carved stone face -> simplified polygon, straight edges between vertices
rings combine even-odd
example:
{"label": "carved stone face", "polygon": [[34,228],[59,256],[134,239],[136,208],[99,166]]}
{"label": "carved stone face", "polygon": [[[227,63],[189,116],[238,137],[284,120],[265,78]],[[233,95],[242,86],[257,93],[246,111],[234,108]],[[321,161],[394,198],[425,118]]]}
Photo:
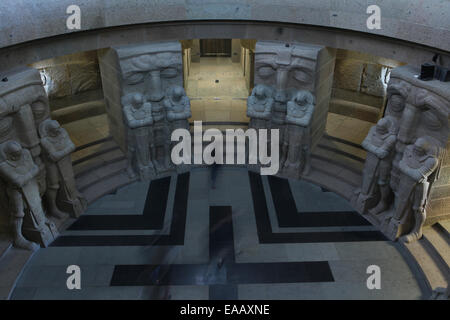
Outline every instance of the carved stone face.
{"label": "carved stone face", "polygon": [[254,94],[257,99],[261,101],[265,99],[265,95],[264,88],[261,86],[257,86],[255,89],[255,94]]}
{"label": "carved stone face", "polygon": [[51,121],[49,121],[47,125],[47,134],[52,137],[57,137],[61,132],[61,127],[59,123],[57,121],[53,120]]}
{"label": "carved stone face", "polygon": [[124,94],[134,91],[145,95],[150,101],[154,102],[161,101],[164,97],[165,90],[172,85],[178,85],[182,84],[182,66],[181,45],[176,42],[148,44],[140,46],[126,47],[118,49],[118,53],[123,77],[123,86]]}
{"label": "carved stone face", "polygon": [[418,157],[422,157],[424,155],[428,152],[430,147],[428,143],[425,139],[421,138],[417,139],[414,145],[413,150],[414,154],[418,156]]}
{"label": "carved stone face", "polygon": [[390,124],[388,120],[385,118],[383,118],[379,120],[376,126],[376,132],[382,135],[387,133],[389,129]]}
{"label": "carved stone face", "polygon": [[134,109],[140,109],[142,107],[143,99],[141,94],[134,94],[132,98],[132,105]]}
{"label": "carved stone face", "polygon": [[8,142],[4,150],[6,158],[11,161],[18,161],[21,159],[22,155],[22,148],[20,144],[14,141],[10,141],[12,142]]}
{"label": "carved stone face", "polygon": [[184,95],[184,91],[182,87],[177,86],[175,87],[174,88],[172,94],[172,99],[177,102],[181,100],[181,99]]}
{"label": "carved stone face", "polygon": [[261,41],[256,43],[255,54],[255,83],[260,83],[275,87],[278,91],[283,92],[291,88],[299,88],[312,91],[314,88],[314,79],[317,55],[318,49],[313,46],[301,45],[290,43],[269,42]]}
{"label": "carved stone face", "polygon": [[314,100],[313,96],[308,92],[306,91],[298,91],[295,95],[293,100],[296,104],[297,105],[303,109],[305,109],[306,106],[312,104]]}
{"label": "carved stone face", "polygon": [[436,80],[428,81],[421,81],[415,75],[415,70],[411,67],[406,66],[397,68],[392,73],[388,88],[388,100],[385,115],[398,119],[400,126],[399,136],[408,137],[407,141],[414,141],[414,138],[425,136],[429,136],[440,142],[441,147],[445,147],[449,131],[449,125],[448,120],[450,113],[450,85],[444,82],[440,82]]}

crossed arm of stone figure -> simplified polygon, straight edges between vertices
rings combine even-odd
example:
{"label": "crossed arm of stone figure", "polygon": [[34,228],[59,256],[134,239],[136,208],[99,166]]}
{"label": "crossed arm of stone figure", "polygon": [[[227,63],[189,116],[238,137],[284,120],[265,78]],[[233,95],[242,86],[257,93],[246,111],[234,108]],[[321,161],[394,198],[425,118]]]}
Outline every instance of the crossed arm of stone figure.
{"label": "crossed arm of stone figure", "polygon": [[416,169],[409,167],[403,159],[400,161],[399,166],[401,171],[416,181],[416,182],[421,183],[425,181],[428,177],[436,169],[438,165],[438,161],[437,158],[433,157],[429,157],[422,166]]}
{"label": "crossed arm of stone figure", "polygon": [[65,136],[61,137],[63,138],[65,142],[65,146],[63,150],[58,150],[55,148],[53,143],[46,137],[45,137],[41,139],[41,143],[44,149],[47,153],[51,161],[57,162],[66,156],[74,151],[76,147],[75,146],[68,136],[66,132],[64,132],[60,134]]}
{"label": "crossed arm of stone figure", "polygon": [[184,107],[182,112],[176,112],[172,107],[172,106],[168,100],[165,100],[165,105],[167,112],[167,117],[168,121],[173,121],[187,119],[191,117],[192,115],[191,113],[190,102],[187,98],[185,102],[185,107]]}
{"label": "crossed arm of stone figure", "polygon": [[[128,126],[133,129],[140,127],[147,126],[153,124],[153,118],[151,112],[152,111],[147,112],[147,116],[143,119],[138,120],[133,117],[131,110],[132,106],[125,106],[124,111],[124,113],[127,123]],[[141,107],[151,111],[151,105],[147,102]]]}
{"label": "crossed arm of stone figure", "polygon": [[[253,107],[247,107],[247,116],[251,118],[266,119],[266,120],[270,119],[272,106],[274,101],[272,98],[268,98],[266,102],[265,107],[263,112],[259,112],[255,111]],[[249,96],[247,100],[247,106],[251,106],[253,105],[253,101],[251,100],[256,99],[254,96]]]}
{"label": "crossed arm of stone figure", "polygon": [[[288,103],[288,111],[286,117],[286,121],[289,123],[294,124],[305,127],[308,127],[310,123],[312,116],[314,112],[314,104],[309,104],[307,109],[302,117],[299,117],[295,115],[295,111],[293,111],[289,112],[290,103],[294,103],[290,101]],[[291,106],[291,110],[295,110],[296,106],[292,105]]]}
{"label": "crossed arm of stone figure", "polygon": [[370,152],[375,154],[378,158],[383,159],[389,155],[389,154],[392,150],[395,144],[396,140],[395,136],[394,135],[390,135],[384,142],[382,146],[378,147],[374,146],[371,142],[372,136],[374,135],[376,128],[376,126],[374,126],[370,129],[369,133],[362,143],[362,147],[366,150]]}
{"label": "crossed arm of stone figure", "polygon": [[[7,181],[11,183],[15,186],[20,188],[24,186],[26,183],[37,175],[40,169],[33,163],[31,168],[28,172],[24,174],[20,174],[11,170],[11,168],[5,161],[0,164],[0,175],[4,177]],[[24,154],[23,156],[28,158],[26,162],[31,162],[31,156],[27,150],[23,150]],[[28,152],[28,155],[25,153]]]}

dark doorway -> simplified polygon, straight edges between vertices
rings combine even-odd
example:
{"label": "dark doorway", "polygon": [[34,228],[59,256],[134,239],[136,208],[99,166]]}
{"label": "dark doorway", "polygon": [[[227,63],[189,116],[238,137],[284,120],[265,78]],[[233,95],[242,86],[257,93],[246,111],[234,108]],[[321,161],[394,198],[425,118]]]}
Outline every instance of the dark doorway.
{"label": "dark doorway", "polygon": [[231,57],[231,39],[200,39],[200,47],[201,57]]}

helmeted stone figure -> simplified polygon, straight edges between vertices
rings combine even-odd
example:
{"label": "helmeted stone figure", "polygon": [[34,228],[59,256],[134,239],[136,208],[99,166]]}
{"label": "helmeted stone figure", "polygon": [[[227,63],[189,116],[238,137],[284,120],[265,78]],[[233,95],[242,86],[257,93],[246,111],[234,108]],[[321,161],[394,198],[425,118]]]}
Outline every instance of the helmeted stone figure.
{"label": "helmeted stone figure", "polygon": [[409,243],[422,237],[422,227],[426,217],[426,210],[429,185],[428,177],[434,172],[438,165],[437,150],[426,138],[421,137],[417,139],[415,143],[406,147],[402,159],[399,164],[401,175],[399,187],[395,204],[395,211],[391,223],[400,224],[408,215],[411,210],[414,216],[414,225],[411,231],[400,239]]}
{"label": "helmeted stone figure", "polygon": [[49,214],[55,217],[60,218],[64,216],[63,212],[58,207],[57,202],[58,192],[63,196],[62,203],[66,209],[73,217],[78,217],[83,213],[87,206],[87,201],[77,189],[74,176],[70,154],[75,150],[75,146],[71,140],[66,130],[55,120],[48,119],[41,122],[39,129],[39,134],[41,138],[40,142],[42,147],[46,169],[47,185],[46,197]]}
{"label": "helmeted stone figure", "polygon": [[269,122],[271,114],[271,110],[273,105],[273,100],[271,96],[271,92],[270,88],[264,85],[258,85],[253,88],[252,93],[247,100],[247,116],[250,117],[250,122],[249,127],[256,129],[267,129]]}
{"label": "helmeted stone figure", "polygon": [[139,93],[135,93],[124,97],[122,102],[124,106],[123,110],[125,122],[128,129],[128,153],[127,157],[128,161],[128,172],[131,178],[134,178],[136,171],[141,179],[146,180],[151,179],[151,176],[155,174],[150,153],[151,144],[150,137],[151,125],[153,124],[152,107],[151,103],[143,100],[143,95]]}
{"label": "helmeted stone figure", "polygon": [[284,170],[289,174],[298,177],[301,173],[308,174],[310,167],[310,152],[311,138],[310,125],[314,110],[314,97],[309,91],[301,90],[295,93],[292,98],[287,104],[287,117],[286,115],[287,130],[288,152],[287,159],[284,165]]}
{"label": "helmeted stone figure", "polygon": [[187,96],[183,88],[183,87],[175,85],[170,87],[167,91],[166,97],[164,100],[164,105],[166,109],[167,117],[172,131],[181,128],[189,130],[189,123],[187,119],[192,116],[191,111],[189,98]]}
{"label": "helmeted stone figure", "polygon": [[376,196],[378,190],[381,196],[377,205],[369,211],[373,214],[377,214],[387,209],[389,205],[389,198],[392,192],[389,183],[390,173],[392,165],[392,161],[396,139],[396,128],[395,119],[391,117],[387,117],[379,120],[377,124],[371,128],[366,138],[362,143],[363,148],[367,151],[367,156],[363,171],[362,187],[358,192],[359,194],[356,205],[361,209],[362,213],[366,213],[367,208],[367,200]]}
{"label": "helmeted stone figure", "polygon": [[[46,218],[42,205],[39,189],[36,178],[40,170],[35,164],[29,151],[25,149],[18,143],[11,140],[0,145],[0,175],[7,185],[7,192],[13,230],[14,244],[17,247],[32,250],[34,249],[34,245],[23,236],[23,231],[27,229],[32,241],[39,242],[45,246],[56,237],[57,233],[56,229],[53,223]],[[24,222],[24,218],[29,220],[25,229],[23,228]]]}

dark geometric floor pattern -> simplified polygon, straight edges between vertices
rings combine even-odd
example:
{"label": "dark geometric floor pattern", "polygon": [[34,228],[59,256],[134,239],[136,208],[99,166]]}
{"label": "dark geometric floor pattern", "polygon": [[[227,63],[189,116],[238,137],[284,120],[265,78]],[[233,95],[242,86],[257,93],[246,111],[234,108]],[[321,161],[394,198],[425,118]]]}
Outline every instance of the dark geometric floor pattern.
{"label": "dark geometric floor pattern", "polygon": [[[197,181],[210,182],[197,173],[195,183],[190,183],[191,176],[190,172],[154,180],[150,182],[146,195],[142,213],[124,212],[129,214],[108,214],[107,210],[99,214],[85,214],[77,220],[50,245],[48,253],[41,254],[55,260],[55,271],[64,267],[64,261],[73,261],[70,257],[58,257],[59,247],[83,258],[84,263],[94,263],[94,268],[102,280],[90,280],[92,288],[79,294],[95,298],[101,292],[109,292],[115,288],[134,293],[131,288],[178,287],[207,286],[209,299],[238,299],[242,288],[249,291],[252,285],[287,285],[286,290],[295,283],[310,286],[323,284],[327,286],[348,276],[342,268],[343,264],[361,270],[367,262],[361,259],[362,268],[345,258],[347,247],[350,251],[359,252],[358,245],[368,242],[372,247],[378,242],[388,243],[387,239],[362,217],[345,205],[330,206],[334,211],[308,211],[315,207],[314,202],[298,211],[291,183],[286,179],[270,176],[263,183],[263,177],[251,171],[241,170],[234,173],[228,180],[243,184],[231,192],[234,196],[224,202],[221,191],[213,196],[201,193],[211,187],[198,185]],[[38,258],[37,265],[31,266],[19,283],[19,287],[15,292],[14,298],[26,297],[40,291],[39,286],[44,285],[48,287],[34,297],[54,297],[55,293],[51,289],[56,279],[35,279],[31,275],[40,275],[45,268],[39,265],[53,264]],[[110,260],[115,257],[114,249],[134,248],[166,248],[164,255],[174,250],[182,253],[185,249],[195,255],[196,250],[202,255],[195,259],[179,257],[178,262],[141,257],[146,251],[136,251],[129,262],[122,258]],[[264,254],[277,251],[276,246],[298,246],[293,250],[320,250],[322,243],[326,248],[325,259],[320,259],[320,252],[306,251],[314,260],[310,261],[302,255],[294,258],[284,256],[279,260]],[[209,218],[208,237],[203,242],[207,251],[199,250],[186,243],[201,243],[203,235],[187,228],[188,210],[191,222],[204,229]],[[328,190],[315,187],[316,196],[331,199]],[[380,251],[380,263],[391,263],[382,255],[389,255]],[[360,291],[362,282],[357,284],[347,283],[345,287],[357,286]],[[233,185],[222,186],[223,190],[234,189]],[[209,217],[206,215],[205,206],[209,205]],[[253,219],[253,227],[244,225]],[[58,271],[57,277],[66,277],[62,272]],[[246,253],[239,256],[243,245]],[[203,210],[201,215],[195,214],[196,210]],[[97,282],[102,284],[101,288],[94,287]],[[197,195],[192,199],[189,192],[193,192]],[[113,290],[119,296],[125,293]],[[70,294],[60,288],[63,295]],[[139,261],[147,261],[151,263],[135,263]],[[286,247],[288,256],[292,252]],[[101,256],[110,257],[102,261]],[[142,234],[151,229],[152,233]],[[168,231],[162,232],[164,225]],[[331,289],[339,290],[339,286]]]}

